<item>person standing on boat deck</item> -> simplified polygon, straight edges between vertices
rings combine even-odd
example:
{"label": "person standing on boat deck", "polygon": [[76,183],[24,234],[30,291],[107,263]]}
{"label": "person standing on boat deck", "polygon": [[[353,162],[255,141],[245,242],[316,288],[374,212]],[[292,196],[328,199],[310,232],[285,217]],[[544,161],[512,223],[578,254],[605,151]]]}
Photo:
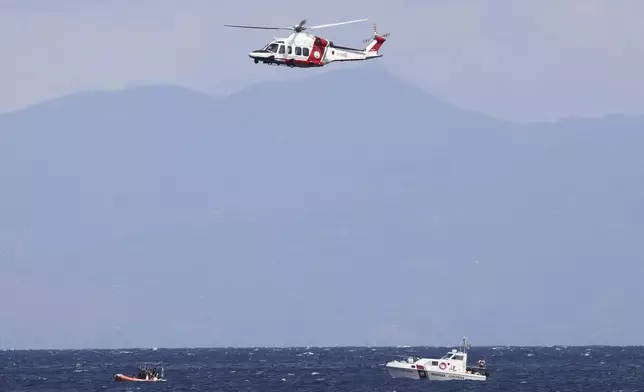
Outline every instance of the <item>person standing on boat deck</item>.
{"label": "person standing on boat deck", "polygon": [[484,357],[481,357],[478,362],[478,367],[481,368],[485,368],[486,366],[486,365]]}

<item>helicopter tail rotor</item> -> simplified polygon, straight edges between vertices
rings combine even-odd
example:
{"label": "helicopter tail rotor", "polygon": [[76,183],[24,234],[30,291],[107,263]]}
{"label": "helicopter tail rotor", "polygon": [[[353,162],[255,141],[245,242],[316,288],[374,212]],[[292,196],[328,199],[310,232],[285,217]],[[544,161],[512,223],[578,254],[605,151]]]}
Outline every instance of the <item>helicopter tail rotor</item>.
{"label": "helicopter tail rotor", "polygon": [[378,34],[376,25],[374,22],[373,27],[373,37],[368,39],[363,40],[362,42],[366,44],[373,42],[374,40],[378,40],[378,38],[382,39],[382,43],[388,37],[390,36],[390,33]]}
{"label": "helicopter tail rotor", "polygon": [[364,50],[366,53],[368,58],[381,57],[382,55],[378,52],[386,40],[390,33],[378,34],[375,22],[373,25],[374,33],[372,38],[370,39],[363,40],[363,42],[368,44]]}

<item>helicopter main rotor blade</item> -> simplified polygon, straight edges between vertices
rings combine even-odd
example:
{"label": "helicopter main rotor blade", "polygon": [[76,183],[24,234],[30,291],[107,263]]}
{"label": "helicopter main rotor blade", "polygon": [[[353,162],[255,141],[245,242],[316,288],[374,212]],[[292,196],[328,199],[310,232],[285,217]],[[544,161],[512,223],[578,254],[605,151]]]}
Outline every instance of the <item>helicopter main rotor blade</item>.
{"label": "helicopter main rotor blade", "polygon": [[350,21],[335,23],[319,25],[309,27],[306,29],[314,29],[323,28],[341,25],[347,24],[361,22],[369,20],[366,18],[364,19],[354,20]]}
{"label": "helicopter main rotor blade", "polygon": [[293,28],[291,27],[271,27],[259,26],[239,25],[230,25],[226,24],[223,26],[227,27],[244,28],[249,29],[253,29],[274,30],[293,30]]}

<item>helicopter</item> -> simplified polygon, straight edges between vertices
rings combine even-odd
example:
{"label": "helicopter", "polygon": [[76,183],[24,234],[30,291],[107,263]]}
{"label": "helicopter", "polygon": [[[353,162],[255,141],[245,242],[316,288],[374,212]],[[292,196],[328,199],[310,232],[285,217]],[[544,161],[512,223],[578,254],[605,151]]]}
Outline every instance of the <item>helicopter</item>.
{"label": "helicopter", "polygon": [[276,38],[261,49],[250,52],[249,56],[257,65],[260,61],[264,64],[303,68],[321,67],[333,62],[360,61],[375,59],[384,56],[378,52],[390,33],[378,34],[374,22],[373,27],[373,37],[362,42],[369,44],[363,49],[359,49],[335,45],[332,41],[322,37],[309,34],[307,30],[323,28],[365,21],[369,19],[363,19],[305,27],[306,19],[291,27],[274,27],[224,24],[225,27],[270,30],[289,30],[294,31],[286,38]]}

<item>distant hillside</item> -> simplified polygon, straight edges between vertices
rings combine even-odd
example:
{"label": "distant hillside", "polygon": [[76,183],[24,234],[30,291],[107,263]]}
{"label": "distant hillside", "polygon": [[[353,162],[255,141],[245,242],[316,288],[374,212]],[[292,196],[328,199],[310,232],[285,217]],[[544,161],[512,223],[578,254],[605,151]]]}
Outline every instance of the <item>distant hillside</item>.
{"label": "distant hillside", "polygon": [[[453,344],[464,334],[479,344],[543,344],[644,343],[639,332],[644,316],[619,310],[644,306],[644,295],[635,290],[644,271],[641,244],[644,237],[644,118],[611,117],[544,124],[516,125],[450,106],[374,67],[329,72],[303,81],[264,83],[223,99],[174,87],[148,87],[109,93],[94,92],[72,95],[0,117],[0,253],[1,305],[8,317],[0,332],[5,346],[128,346],[272,344]],[[142,298],[157,296],[161,312],[142,311]]]}

